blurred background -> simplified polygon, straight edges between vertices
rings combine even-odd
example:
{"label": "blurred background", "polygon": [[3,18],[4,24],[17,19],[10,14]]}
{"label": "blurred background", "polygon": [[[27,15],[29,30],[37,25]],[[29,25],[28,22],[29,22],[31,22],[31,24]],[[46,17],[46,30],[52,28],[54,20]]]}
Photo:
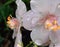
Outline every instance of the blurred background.
{"label": "blurred background", "polygon": [[[16,17],[15,13],[17,6],[15,2],[17,0],[0,0],[0,47],[14,47],[14,45],[15,39],[12,39],[13,30],[12,30],[8,27],[7,26],[6,21],[7,23],[7,18],[10,14],[14,17]],[[30,37],[30,35],[31,31],[27,30],[23,27],[21,27],[22,36],[23,46],[26,47],[33,47],[34,44],[33,43]],[[27,10],[27,11],[30,10],[30,0],[21,0],[26,4]],[[44,47],[42,46],[36,46],[35,44],[35,47]]]}

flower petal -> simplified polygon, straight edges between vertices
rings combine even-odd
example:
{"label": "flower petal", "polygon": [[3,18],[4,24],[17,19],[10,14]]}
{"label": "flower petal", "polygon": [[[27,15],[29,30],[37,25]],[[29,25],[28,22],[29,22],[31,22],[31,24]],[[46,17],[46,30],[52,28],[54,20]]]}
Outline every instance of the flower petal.
{"label": "flower petal", "polygon": [[31,34],[31,38],[33,41],[34,42],[38,45],[41,45],[47,42],[48,41],[49,31],[46,30],[46,28],[45,30],[43,26],[39,26],[41,27],[36,27],[32,30]]}
{"label": "flower petal", "polygon": [[55,14],[60,20],[60,4],[57,5],[54,15]]}
{"label": "flower petal", "polygon": [[48,6],[48,0],[32,0],[30,1],[31,5],[31,9],[35,12],[43,12],[48,10],[49,9]]}
{"label": "flower petal", "polygon": [[16,12],[16,16],[18,19],[19,21],[23,16],[23,15],[26,11],[26,7],[24,3],[22,3],[24,2],[20,0],[16,0],[17,8]]}
{"label": "flower petal", "polygon": [[52,43],[50,43],[49,47],[54,47],[54,44]]}
{"label": "flower petal", "polygon": [[60,47],[60,44],[57,43],[56,45],[52,43],[51,43],[49,47]]}
{"label": "flower petal", "polygon": [[57,8],[60,3],[60,0],[49,0],[50,5],[49,8],[50,6],[49,12],[54,13],[56,9],[56,6]]}
{"label": "flower petal", "polygon": [[23,18],[22,22],[23,20],[23,25],[26,29],[31,30],[32,30],[32,28],[36,25],[38,20],[42,17],[41,14],[37,13],[34,12],[30,10],[30,12],[29,10],[26,14],[25,13]]}
{"label": "flower petal", "polygon": [[17,46],[23,47],[22,44],[22,36],[20,31],[20,27],[18,27],[17,30],[14,31],[16,32],[17,31],[16,35],[15,33],[16,36],[15,35],[16,39],[15,42],[14,47],[19,47]]}
{"label": "flower petal", "polygon": [[55,45],[55,47],[60,47],[60,44],[56,44],[58,45]]}
{"label": "flower petal", "polygon": [[30,4],[31,2],[31,9],[36,12],[44,12],[49,11],[50,13],[54,13],[55,10],[57,6],[60,2],[60,0],[31,0]]}
{"label": "flower petal", "polygon": [[55,31],[57,32],[51,31],[50,36],[51,37],[49,37],[52,43],[57,44],[57,43],[60,44],[60,30]]}

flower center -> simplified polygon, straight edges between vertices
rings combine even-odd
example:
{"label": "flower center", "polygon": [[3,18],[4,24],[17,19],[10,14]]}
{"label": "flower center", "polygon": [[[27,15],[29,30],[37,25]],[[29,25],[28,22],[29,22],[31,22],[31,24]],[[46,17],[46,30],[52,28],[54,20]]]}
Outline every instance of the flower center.
{"label": "flower center", "polygon": [[45,24],[44,24],[46,29],[56,31],[60,29],[60,26],[58,25],[57,18],[55,15],[48,14],[46,17]]}
{"label": "flower center", "polygon": [[7,21],[8,19],[7,23],[8,27],[12,29],[17,28],[15,27],[19,27],[19,23],[20,24],[18,20],[16,18],[8,16]]}

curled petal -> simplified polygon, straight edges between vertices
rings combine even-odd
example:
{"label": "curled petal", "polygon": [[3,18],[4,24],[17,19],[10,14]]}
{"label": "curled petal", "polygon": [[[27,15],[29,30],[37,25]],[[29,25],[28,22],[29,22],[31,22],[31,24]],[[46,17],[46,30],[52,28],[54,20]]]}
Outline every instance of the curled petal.
{"label": "curled petal", "polygon": [[43,28],[45,27],[41,26],[39,26],[41,27],[36,27],[32,30],[31,34],[31,38],[33,41],[34,42],[38,45],[42,45],[48,41],[49,39],[48,40],[49,33],[50,32]]}
{"label": "curled petal", "polygon": [[16,0],[16,3],[19,7],[19,5],[22,0]]}
{"label": "curled petal", "polygon": [[23,1],[20,0],[16,0],[17,7],[16,14],[17,19],[21,21],[21,19],[23,16],[23,15],[26,11],[26,7]]}

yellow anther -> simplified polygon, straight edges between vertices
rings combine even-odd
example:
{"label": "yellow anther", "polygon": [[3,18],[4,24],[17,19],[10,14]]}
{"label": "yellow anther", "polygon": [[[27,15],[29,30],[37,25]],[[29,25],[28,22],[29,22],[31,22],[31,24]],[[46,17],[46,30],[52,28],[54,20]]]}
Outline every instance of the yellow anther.
{"label": "yellow anther", "polygon": [[53,27],[52,29],[53,31],[57,31],[58,29],[57,25],[56,27]]}
{"label": "yellow anther", "polygon": [[53,24],[56,25],[57,23],[56,19],[55,21],[54,19]]}
{"label": "yellow anther", "polygon": [[8,16],[7,20],[11,20],[11,18],[12,17]]}
{"label": "yellow anther", "polygon": [[12,22],[8,21],[7,20],[7,24],[10,24]]}
{"label": "yellow anther", "polygon": [[11,20],[12,16],[11,13],[7,18],[7,20]]}
{"label": "yellow anther", "polygon": [[45,23],[45,28],[49,30],[55,31],[60,30],[60,26],[58,24],[56,20],[55,20],[52,22],[49,21],[51,20],[47,20]]}
{"label": "yellow anther", "polygon": [[48,29],[53,25],[51,24],[47,24],[45,27]]}
{"label": "yellow anther", "polygon": [[56,31],[60,29],[60,26],[55,26],[51,27],[51,30]]}
{"label": "yellow anther", "polygon": [[46,21],[45,26],[46,29],[49,29],[52,25],[53,24],[48,21]]}
{"label": "yellow anther", "polygon": [[58,26],[58,31],[60,28],[60,26]]}

